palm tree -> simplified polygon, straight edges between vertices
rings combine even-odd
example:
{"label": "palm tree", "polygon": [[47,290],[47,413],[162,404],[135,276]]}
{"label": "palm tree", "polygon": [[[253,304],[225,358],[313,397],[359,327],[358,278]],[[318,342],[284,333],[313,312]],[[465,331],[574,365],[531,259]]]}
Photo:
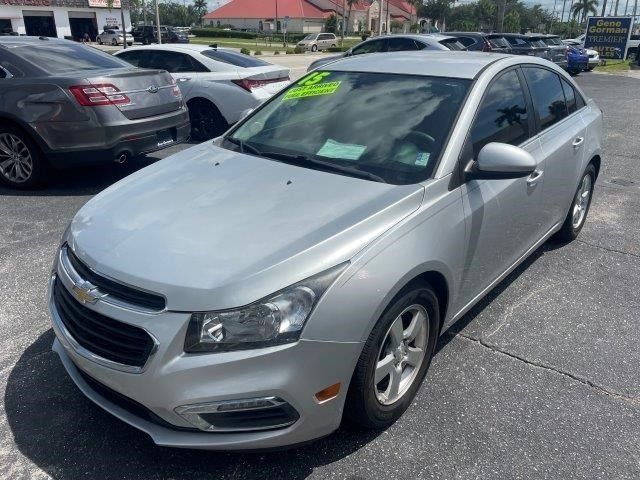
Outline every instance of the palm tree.
{"label": "palm tree", "polygon": [[346,26],[345,30],[348,35],[349,32],[349,27],[351,24],[351,13],[353,5],[354,5],[358,4],[360,0],[346,0],[346,4],[348,5],[348,12]]}
{"label": "palm tree", "polygon": [[574,18],[580,15],[580,23],[583,23],[585,19],[589,14],[596,15],[597,13],[598,0],[579,0],[573,5],[572,9]]}
{"label": "palm tree", "polygon": [[194,0],[193,6],[195,12],[197,16],[197,21],[198,25],[202,26],[202,18],[207,12],[208,7],[207,2],[207,0]]}

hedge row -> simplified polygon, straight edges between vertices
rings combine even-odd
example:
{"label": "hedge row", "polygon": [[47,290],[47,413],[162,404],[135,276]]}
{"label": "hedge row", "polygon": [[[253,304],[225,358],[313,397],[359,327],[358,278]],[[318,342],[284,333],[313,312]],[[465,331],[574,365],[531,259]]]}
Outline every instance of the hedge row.
{"label": "hedge row", "polygon": [[[192,28],[191,33],[198,37],[234,38],[239,39],[258,39],[260,40],[269,39],[273,42],[283,42],[283,33],[269,33],[269,34],[254,32],[249,32],[234,30],[226,30],[215,28]],[[286,40],[290,43],[298,42],[308,34],[301,33],[289,33]]]}

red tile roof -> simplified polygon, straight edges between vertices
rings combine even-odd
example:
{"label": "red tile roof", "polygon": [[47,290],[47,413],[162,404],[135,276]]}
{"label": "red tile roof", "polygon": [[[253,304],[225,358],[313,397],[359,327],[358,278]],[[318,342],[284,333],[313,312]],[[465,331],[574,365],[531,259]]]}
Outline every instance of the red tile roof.
{"label": "red tile roof", "polygon": [[[254,19],[276,18],[276,0],[232,0],[232,1],[213,11],[205,15],[203,19],[249,18]],[[317,18],[322,19],[327,15],[321,10],[312,4],[304,0],[277,0],[277,16],[281,19],[287,16],[294,18]]]}

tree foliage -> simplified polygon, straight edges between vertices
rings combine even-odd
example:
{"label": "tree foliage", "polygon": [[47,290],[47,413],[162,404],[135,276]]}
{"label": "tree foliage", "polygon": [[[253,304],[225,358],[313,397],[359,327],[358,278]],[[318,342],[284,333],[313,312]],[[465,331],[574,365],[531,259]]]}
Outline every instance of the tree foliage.
{"label": "tree foliage", "polygon": [[[534,32],[544,32],[549,30],[553,22],[553,17],[548,11],[544,10],[540,4],[530,6],[519,0],[478,0],[474,2],[458,5],[448,2],[449,8],[445,17],[434,17],[428,14],[441,14],[436,10],[422,9],[425,18],[440,19],[445,18],[447,30],[480,31],[498,31],[500,27],[499,17],[502,5],[504,8],[504,14],[503,31],[516,33],[529,31]],[[432,0],[439,3],[445,0]]]}

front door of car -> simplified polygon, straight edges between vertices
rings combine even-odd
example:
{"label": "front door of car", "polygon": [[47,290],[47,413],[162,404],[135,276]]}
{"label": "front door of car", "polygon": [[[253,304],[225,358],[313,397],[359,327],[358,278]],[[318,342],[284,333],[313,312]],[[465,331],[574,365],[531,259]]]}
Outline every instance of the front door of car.
{"label": "front door of car", "polygon": [[544,210],[548,213],[547,222],[548,228],[564,220],[575,192],[585,151],[584,147],[586,131],[585,125],[578,110],[578,102],[584,107],[584,102],[568,81],[562,79],[557,73],[543,67],[523,67],[524,76],[530,92],[541,134],[540,139],[542,150],[546,158],[544,193]]}
{"label": "front door of car", "polygon": [[461,187],[467,230],[467,243],[461,279],[461,296],[458,307],[462,307],[481,292],[513,264],[544,235],[543,186],[545,164],[539,140],[534,134],[535,128],[531,104],[524,88],[522,74],[518,68],[511,68],[496,76],[486,91],[468,135],[461,159],[463,165],[478,157],[479,151],[487,144],[493,142],[505,143],[519,146],[531,154],[539,162],[536,171],[529,176],[512,179],[468,179]]}

